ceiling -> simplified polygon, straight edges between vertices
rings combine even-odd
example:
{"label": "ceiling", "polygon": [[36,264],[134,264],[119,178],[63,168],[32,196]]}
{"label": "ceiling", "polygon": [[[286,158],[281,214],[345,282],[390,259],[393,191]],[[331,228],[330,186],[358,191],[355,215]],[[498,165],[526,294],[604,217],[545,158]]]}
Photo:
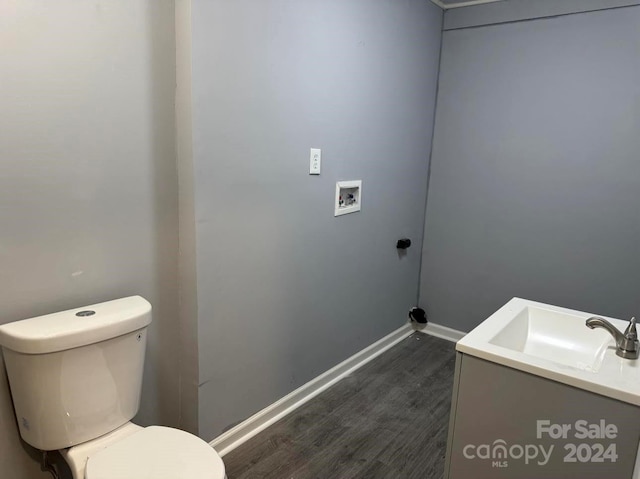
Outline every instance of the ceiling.
{"label": "ceiling", "polygon": [[430,0],[435,4],[444,9],[456,8],[477,5],[481,4],[492,3],[506,0]]}

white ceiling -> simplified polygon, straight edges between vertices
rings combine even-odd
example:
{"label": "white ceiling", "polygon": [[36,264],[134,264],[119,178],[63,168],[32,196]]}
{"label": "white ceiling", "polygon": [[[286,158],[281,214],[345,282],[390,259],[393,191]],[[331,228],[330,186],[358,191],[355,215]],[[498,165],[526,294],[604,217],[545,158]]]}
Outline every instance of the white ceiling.
{"label": "white ceiling", "polygon": [[506,0],[430,0],[435,4],[444,9],[456,8],[497,2]]}

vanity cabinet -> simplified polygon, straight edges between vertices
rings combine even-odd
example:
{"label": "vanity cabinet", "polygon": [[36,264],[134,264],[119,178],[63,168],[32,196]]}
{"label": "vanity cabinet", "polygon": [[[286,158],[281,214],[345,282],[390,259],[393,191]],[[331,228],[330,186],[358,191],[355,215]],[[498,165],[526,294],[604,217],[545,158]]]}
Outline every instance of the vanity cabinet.
{"label": "vanity cabinet", "polygon": [[634,471],[640,438],[640,411],[638,406],[515,369],[457,351],[456,367],[444,479],[636,479]]}

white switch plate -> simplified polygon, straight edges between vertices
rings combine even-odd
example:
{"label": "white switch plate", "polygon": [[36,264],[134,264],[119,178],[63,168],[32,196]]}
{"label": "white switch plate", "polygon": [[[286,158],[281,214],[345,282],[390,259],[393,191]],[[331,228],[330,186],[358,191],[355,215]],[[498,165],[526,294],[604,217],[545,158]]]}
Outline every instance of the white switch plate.
{"label": "white switch plate", "polygon": [[317,148],[310,148],[310,164],[309,175],[319,175],[321,171],[321,149]]}

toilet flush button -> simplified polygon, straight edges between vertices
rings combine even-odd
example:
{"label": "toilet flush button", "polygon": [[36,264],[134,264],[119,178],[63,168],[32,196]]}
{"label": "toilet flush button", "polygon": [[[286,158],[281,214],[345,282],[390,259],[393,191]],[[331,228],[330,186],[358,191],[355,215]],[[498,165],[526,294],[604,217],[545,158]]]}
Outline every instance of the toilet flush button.
{"label": "toilet flush button", "polygon": [[79,312],[78,313],[77,311],[76,316],[81,317],[86,317],[91,316],[95,314],[95,311],[91,310],[84,310]]}

